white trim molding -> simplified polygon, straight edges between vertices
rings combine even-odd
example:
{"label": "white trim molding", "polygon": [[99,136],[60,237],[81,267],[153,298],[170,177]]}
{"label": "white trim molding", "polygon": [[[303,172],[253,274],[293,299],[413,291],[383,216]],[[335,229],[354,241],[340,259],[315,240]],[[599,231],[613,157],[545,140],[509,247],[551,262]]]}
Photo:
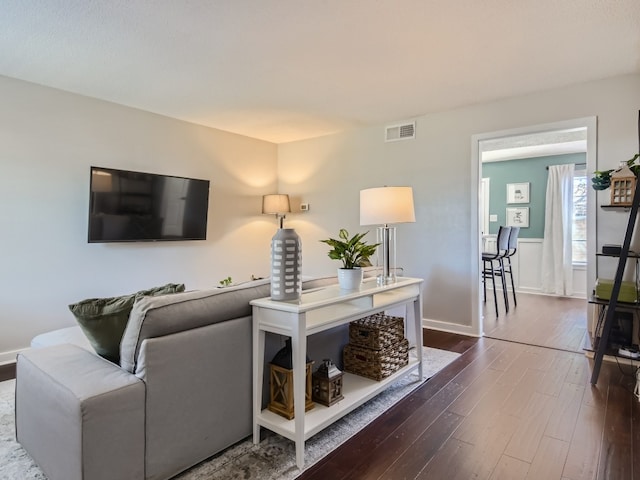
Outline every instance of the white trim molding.
{"label": "white trim molding", "polygon": [[0,365],[3,365],[12,364],[16,362],[16,358],[18,354],[23,352],[24,351],[28,350],[28,348],[24,348],[26,349],[15,350],[3,352],[0,352]]}
{"label": "white trim molding", "polygon": [[[481,268],[481,261],[480,254],[482,241],[480,219],[480,210],[482,203],[480,196],[481,169],[482,165],[480,157],[480,142],[487,140],[530,134],[579,128],[587,128],[586,155],[586,171],[591,172],[596,170],[597,142],[597,117],[591,116],[562,121],[471,135],[471,175],[470,196],[471,204],[470,208],[471,220],[470,236],[471,258],[478,259],[472,263],[471,276],[479,281],[472,281],[471,301],[472,329],[477,336],[481,336],[483,331],[483,321],[481,315],[481,308],[482,296],[480,276]],[[596,238],[596,200],[595,191],[589,187],[587,195],[587,258],[592,258],[595,252]],[[595,264],[587,263],[586,284],[592,286],[595,282]]]}
{"label": "white trim molding", "polygon": [[457,334],[468,336],[476,337],[480,337],[482,335],[477,334],[473,326],[469,325],[461,325],[437,320],[427,319],[423,318],[422,323],[423,328]]}

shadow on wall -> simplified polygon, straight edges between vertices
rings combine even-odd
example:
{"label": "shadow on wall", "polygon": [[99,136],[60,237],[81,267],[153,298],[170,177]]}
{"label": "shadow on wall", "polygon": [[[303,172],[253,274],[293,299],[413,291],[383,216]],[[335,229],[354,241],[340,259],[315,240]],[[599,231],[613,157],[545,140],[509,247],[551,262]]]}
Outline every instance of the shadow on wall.
{"label": "shadow on wall", "polygon": [[[469,290],[470,284],[468,277],[463,275],[456,275],[456,272],[443,267],[437,267],[429,272],[429,275],[424,277],[423,306],[423,319],[449,323],[467,327],[472,327],[472,322],[471,308],[472,292]],[[463,318],[451,318],[451,312],[459,309],[461,304],[467,304],[469,309]],[[455,309],[447,307],[454,305],[458,307]]]}

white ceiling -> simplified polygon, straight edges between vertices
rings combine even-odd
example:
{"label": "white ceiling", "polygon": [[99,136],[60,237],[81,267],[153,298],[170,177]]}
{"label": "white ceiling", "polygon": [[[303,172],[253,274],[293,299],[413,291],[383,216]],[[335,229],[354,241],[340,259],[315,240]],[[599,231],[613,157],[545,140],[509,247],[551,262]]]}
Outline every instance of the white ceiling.
{"label": "white ceiling", "polygon": [[587,152],[587,128],[574,128],[566,130],[559,130],[529,134],[517,135],[492,139],[482,140],[479,145],[482,163],[537,157]]}
{"label": "white ceiling", "polygon": [[13,77],[277,143],[313,137],[360,126],[390,123],[437,111],[633,72],[640,72],[640,0],[151,0],[0,0],[0,74]]}

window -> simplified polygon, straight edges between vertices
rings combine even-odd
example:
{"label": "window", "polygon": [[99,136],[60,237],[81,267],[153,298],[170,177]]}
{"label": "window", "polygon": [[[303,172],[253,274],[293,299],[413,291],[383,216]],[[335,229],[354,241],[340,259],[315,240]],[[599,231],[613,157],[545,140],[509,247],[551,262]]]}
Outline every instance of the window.
{"label": "window", "polygon": [[587,257],[586,249],[587,237],[587,182],[586,171],[583,170],[574,172],[573,187],[573,212],[572,235],[572,261],[574,265],[586,265]]}

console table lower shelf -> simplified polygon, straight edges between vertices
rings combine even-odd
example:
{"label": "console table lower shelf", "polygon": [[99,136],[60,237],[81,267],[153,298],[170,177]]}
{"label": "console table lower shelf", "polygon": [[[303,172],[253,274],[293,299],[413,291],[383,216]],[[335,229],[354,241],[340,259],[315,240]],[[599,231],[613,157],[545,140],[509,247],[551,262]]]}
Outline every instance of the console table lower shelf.
{"label": "console table lower shelf", "polygon": [[[305,291],[297,302],[279,302],[266,298],[251,301],[253,313],[253,442],[257,445],[260,441],[260,428],[264,427],[295,442],[296,464],[300,470],[304,468],[304,448],[306,440],[378,394],[395,381],[416,370],[420,379],[423,374],[422,349],[422,305],[421,286],[424,280],[401,277],[394,284],[378,285],[374,279],[363,281],[359,289],[354,291],[343,291],[336,285]],[[342,389],[343,399],[329,407],[318,404],[310,411],[305,412],[305,365],[307,337],[340,326],[367,316],[396,308],[405,308],[406,332],[413,331],[413,347],[409,352],[409,364],[388,377],[379,381],[345,373],[342,379]],[[264,368],[265,336],[267,332],[290,337],[292,346],[294,419],[288,420],[268,410],[262,410],[262,392]]]}
{"label": "console table lower shelf", "polygon": [[[308,439],[386,389],[389,385],[419,368],[419,364],[414,347],[409,353],[410,357],[409,364],[388,377],[379,381],[372,380],[361,376],[345,372],[343,378],[343,399],[330,407],[315,403],[314,408],[305,414],[304,423],[304,440]],[[257,424],[296,442],[295,419],[289,420],[264,408],[255,420]]]}

